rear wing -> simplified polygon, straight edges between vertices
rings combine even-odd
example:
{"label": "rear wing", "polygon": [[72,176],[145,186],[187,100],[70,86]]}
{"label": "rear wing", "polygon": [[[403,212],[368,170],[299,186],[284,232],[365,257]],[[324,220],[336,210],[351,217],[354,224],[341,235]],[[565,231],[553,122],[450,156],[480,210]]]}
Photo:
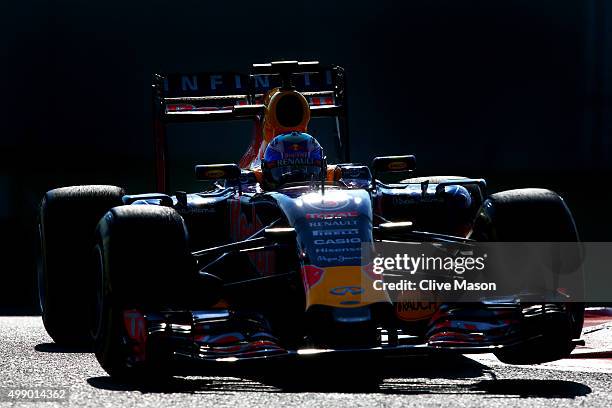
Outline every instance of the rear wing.
{"label": "rear wing", "polygon": [[248,73],[232,72],[183,73],[153,74],[153,101],[157,183],[157,192],[166,192],[168,173],[166,163],[167,148],[166,131],[167,124],[176,123],[241,120],[261,121],[264,113],[263,99],[267,91],[277,87],[290,85],[304,96],[309,103],[312,117],[335,117],[338,135],[344,154],[343,160],[349,161],[348,137],[346,115],[345,73],[343,68],[335,65],[325,66],[315,62],[282,61],[265,64],[254,64]]}
{"label": "rear wing", "polygon": [[336,66],[321,66],[317,63],[284,62],[267,64],[254,64],[251,72],[247,74],[235,72],[155,74],[153,78],[154,102],[158,118],[164,122],[180,122],[243,119],[256,115],[263,106],[263,98],[266,92],[282,85],[282,76],[288,74],[295,89],[304,95],[310,104],[312,116],[343,116],[345,103],[345,78],[343,68]]}

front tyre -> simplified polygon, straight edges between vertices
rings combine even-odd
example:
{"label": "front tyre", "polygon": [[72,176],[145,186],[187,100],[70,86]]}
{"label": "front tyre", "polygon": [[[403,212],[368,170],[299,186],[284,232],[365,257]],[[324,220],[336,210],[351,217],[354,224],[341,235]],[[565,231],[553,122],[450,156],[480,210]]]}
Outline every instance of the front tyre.
{"label": "front tyre", "polygon": [[141,205],[132,205],[112,208],[100,222],[96,232],[97,238],[94,256],[97,272],[97,319],[94,337],[96,357],[103,368],[112,377],[122,381],[139,382],[160,380],[170,375],[167,365],[167,356],[161,347],[153,347],[146,329],[145,316],[148,312],[189,307],[185,303],[192,297],[190,292],[195,286],[196,273],[195,264],[188,248],[187,229],[181,216],[173,208]]}
{"label": "front tyre", "polygon": [[[579,242],[578,234],[571,212],[561,197],[550,190],[530,188],[505,191],[491,195],[483,204],[476,220],[470,237],[478,241],[503,242]],[[568,357],[574,348],[573,339],[580,336],[583,324],[584,303],[564,303],[523,305],[521,330],[524,338],[532,338],[532,340],[511,347],[505,348],[495,353],[500,361],[510,364],[538,364]],[[567,254],[565,258],[575,261],[565,266],[567,271],[576,268],[581,257],[577,244],[575,254]]]}

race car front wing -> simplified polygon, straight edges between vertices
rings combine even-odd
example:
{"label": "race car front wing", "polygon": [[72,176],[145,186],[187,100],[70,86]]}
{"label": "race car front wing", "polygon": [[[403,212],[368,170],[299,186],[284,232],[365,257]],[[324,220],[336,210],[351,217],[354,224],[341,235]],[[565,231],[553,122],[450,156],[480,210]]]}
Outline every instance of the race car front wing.
{"label": "race car front wing", "polygon": [[[319,348],[307,347],[296,349],[285,348],[271,330],[264,316],[253,313],[243,313],[222,309],[198,311],[180,311],[146,312],[131,310],[123,312],[126,332],[126,345],[134,362],[150,358],[162,359],[181,368],[197,369],[199,364],[226,363],[294,358],[308,358],[331,355],[346,356],[355,354],[373,356],[413,356],[440,353],[470,354],[475,353],[491,353],[504,348],[538,340],[539,334],[520,329],[524,319],[525,310],[516,304],[496,304],[478,308],[471,305],[442,305],[438,313],[433,317],[426,337],[407,334],[400,329],[380,328],[380,344],[373,347]],[[530,319],[537,312],[545,319],[561,312],[553,307],[542,307],[539,312],[530,309]],[[580,340],[575,339],[574,344],[581,344]]]}

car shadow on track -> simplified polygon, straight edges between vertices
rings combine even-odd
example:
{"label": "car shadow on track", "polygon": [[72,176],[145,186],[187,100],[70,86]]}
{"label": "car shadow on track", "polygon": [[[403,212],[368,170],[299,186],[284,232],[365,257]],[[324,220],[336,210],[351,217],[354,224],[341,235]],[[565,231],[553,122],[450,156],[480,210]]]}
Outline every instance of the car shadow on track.
{"label": "car shadow on track", "polygon": [[93,347],[76,347],[62,346],[55,343],[40,343],[35,346],[34,349],[39,352],[50,353],[89,353],[93,352]]}
{"label": "car shadow on track", "polygon": [[329,361],[310,361],[306,363],[253,367],[248,369],[208,372],[206,377],[175,377],[168,381],[155,385],[117,383],[109,377],[94,377],[87,380],[90,385],[96,388],[114,391],[136,391],[144,393],[186,393],[199,394],[245,392],[298,393],[303,392],[368,393],[416,395],[421,394],[463,394],[508,396],[522,398],[538,397],[543,398],[574,398],[591,394],[591,388],[582,383],[560,380],[514,379],[497,379],[490,368],[466,357],[451,355],[440,357],[428,357],[384,359],[376,361],[347,361],[336,359]]}

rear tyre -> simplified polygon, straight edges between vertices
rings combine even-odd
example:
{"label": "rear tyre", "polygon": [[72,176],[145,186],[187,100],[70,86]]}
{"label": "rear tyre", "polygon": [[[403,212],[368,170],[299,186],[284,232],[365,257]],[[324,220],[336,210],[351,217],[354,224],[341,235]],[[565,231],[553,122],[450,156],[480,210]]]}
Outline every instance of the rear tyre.
{"label": "rear tyre", "polygon": [[[187,229],[181,216],[173,208],[139,205],[114,207],[101,220],[96,231],[97,240],[94,255],[97,272],[96,308],[97,312],[96,327],[94,334],[96,356],[103,369],[115,379],[132,382],[153,382],[169,377],[168,357],[162,343],[152,344],[146,333],[143,316],[148,312],[157,312],[171,309],[184,310],[189,308],[189,302],[198,286],[195,263],[189,251]],[[139,317],[130,321],[130,315]]]}
{"label": "rear tyre", "polygon": [[[505,242],[579,242],[578,234],[571,212],[561,197],[552,191],[543,189],[518,189],[493,194],[483,203],[476,220],[470,237],[478,241]],[[574,348],[572,340],[580,336],[583,324],[584,303],[558,303],[542,305],[523,305],[523,323],[521,329],[525,337],[538,336],[534,340],[504,349],[494,353],[501,362],[512,364],[538,364],[567,357]],[[578,246],[575,246],[576,253],[563,258],[579,261],[581,257]],[[564,265],[568,268],[572,268],[576,265]]]}
{"label": "rear tyre", "polygon": [[91,327],[93,300],[92,294],[93,276],[90,266],[91,251],[94,244],[94,231],[99,220],[110,208],[120,205],[124,190],[116,186],[91,185],[59,188],[46,193],[40,206],[39,233],[41,249],[41,266],[38,271],[38,289],[43,321],[46,331],[56,343],[67,346],[86,346],[91,344]]}

